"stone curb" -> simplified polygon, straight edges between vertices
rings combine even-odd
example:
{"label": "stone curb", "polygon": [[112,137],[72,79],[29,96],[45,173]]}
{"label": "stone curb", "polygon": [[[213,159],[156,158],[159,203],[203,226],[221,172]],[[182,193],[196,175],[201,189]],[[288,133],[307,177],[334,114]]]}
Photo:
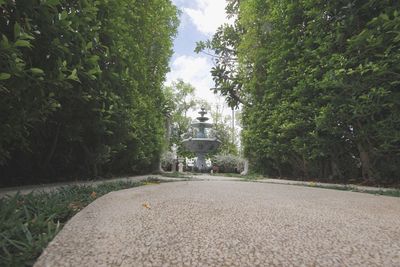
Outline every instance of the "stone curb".
{"label": "stone curb", "polygon": [[133,176],[127,177],[123,177],[104,180],[81,181],[46,184],[35,185],[29,186],[11,187],[5,188],[0,188],[0,199],[8,195],[13,195],[17,193],[24,194],[28,194],[32,192],[38,193],[43,192],[49,192],[54,191],[59,188],[67,186],[81,185],[85,185],[90,186],[97,185],[105,183],[117,182],[122,181],[129,181],[138,182],[143,181],[150,177],[158,178],[165,181],[181,181],[186,179],[184,178],[177,178],[165,177],[161,175],[156,175],[148,174],[150,175]]}

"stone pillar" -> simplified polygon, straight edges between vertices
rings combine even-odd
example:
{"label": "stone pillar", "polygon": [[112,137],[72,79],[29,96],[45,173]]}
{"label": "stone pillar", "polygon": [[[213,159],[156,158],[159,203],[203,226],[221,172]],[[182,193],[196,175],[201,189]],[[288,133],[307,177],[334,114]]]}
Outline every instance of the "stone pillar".
{"label": "stone pillar", "polygon": [[178,160],[179,164],[178,162],[178,172],[182,173],[183,172],[183,168],[184,164],[183,165],[183,160],[184,159],[180,158]]}

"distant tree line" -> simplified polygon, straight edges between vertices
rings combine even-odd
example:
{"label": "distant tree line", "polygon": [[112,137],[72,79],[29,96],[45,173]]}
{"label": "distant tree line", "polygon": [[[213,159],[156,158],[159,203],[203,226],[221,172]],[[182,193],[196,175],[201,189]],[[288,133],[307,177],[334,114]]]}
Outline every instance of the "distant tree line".
{"label": "distant tree line", "polygon": [[217,91],[226,97],[231,107],[243,103],[242,130],[242,144],[254,170],[273,176],[326,180],[355,181],[373,184],[400,185],[400,2],[393,0],[322,1],[318,0],[293,1],[289,0],[229,0],[227,8],[228,14],[236,19],[234,25],[222,25],[210,41],[198,43],[197,51],[213,50],[217,65],[212,69]]}
{"label": "distant tree line", "polygon": [[168,62],[172,52],[172,40],[178,25],[177,10],[170,0],[75,0],[0,0],[0,185],[50,181],[57,179],[72,179],[112,174],[140,173],[151,170],[158,161],[164,140],[164,96],[161,89],[168,67]]}

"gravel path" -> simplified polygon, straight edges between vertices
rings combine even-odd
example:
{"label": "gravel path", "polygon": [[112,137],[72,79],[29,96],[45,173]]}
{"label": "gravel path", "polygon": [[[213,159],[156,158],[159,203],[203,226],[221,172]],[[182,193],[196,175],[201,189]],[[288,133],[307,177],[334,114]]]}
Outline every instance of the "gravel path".
{"label": "gravel path", "polygon": [[400,198],[387,197],[351,192],[285,185],[226,181],[189,181],[146,186],[114,192],[101,197],[71,219],[51,243],[34,266],[400,266]]}

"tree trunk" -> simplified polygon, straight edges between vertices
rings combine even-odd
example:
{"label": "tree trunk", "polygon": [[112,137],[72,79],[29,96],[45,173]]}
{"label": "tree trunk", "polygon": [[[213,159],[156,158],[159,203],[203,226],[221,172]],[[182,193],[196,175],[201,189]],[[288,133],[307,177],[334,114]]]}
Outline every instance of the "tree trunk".
{"label": "tree trunk", "polygon": [[362,178],[367,181],[370,181],[374,179],[373,175],[372,168],[370,161],[370,155],[367,150],[366,150],[362,144],[358,143],[357,146],[359,153],[360,160],[361,162],[361,166]]}
{"label": "tree trunk", "polygon": [[59,123],[57,126],[56,133],[53,140],[51,148],[42,166],[43,171],[44,170],[47,169],[54,154],[58,143],[59,135],[61,126]]}
{"label": "tree trunk", "polygon": [[242,175],[247,175],[249,171],[249,163],[247,159],[245,159],[244,166],[244,170],[239,174]]}
{"label": "tree trunk", "polygon": [[332,177],[333,179],[337,178],[342,179],[343,177],[343,176],[338,166],[337,165],[335,160],[333,159],[330,160],[331,165]]}
{"label": "tree trunk", "polygon": [[96,153],[92,153],[84,142],[83,144],[82,142],[82,146],[84,150],[86,157],[85,155],[85,160],[87,168],[87,171],[95,177],[95,178],[98,177],[98,166],[96,158]]}

